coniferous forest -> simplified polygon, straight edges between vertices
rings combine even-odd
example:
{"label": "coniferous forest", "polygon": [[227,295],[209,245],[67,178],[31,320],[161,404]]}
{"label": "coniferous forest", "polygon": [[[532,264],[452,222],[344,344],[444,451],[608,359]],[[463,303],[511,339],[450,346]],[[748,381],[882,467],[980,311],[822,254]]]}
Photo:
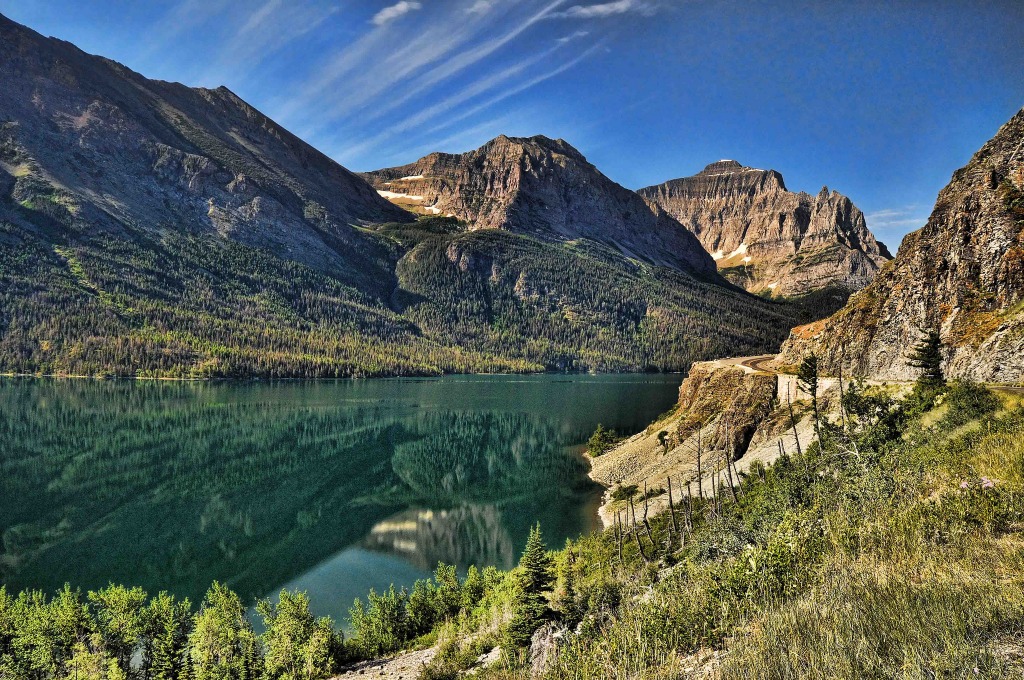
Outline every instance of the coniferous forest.
{"label": "coniferous forest", "polygon": [[167,230],[129,239],[66,232],[45,234],[49,222],[36,216],[37,230],[0,223],[0,373],[187,378],[261,377],[266,378],[383,376],[478,372],[685,370],[693,360],[774,350],[807,309],[796,305],[766,301],[713,281],[704,281],[673,270],[640,263],[592,240],[553,244],[506,232],[466,232],[462,224],[447,218],[424,218],[414,224],[387,224],[364,231],[379,244],[378,278],[369,286],[219,237]]}

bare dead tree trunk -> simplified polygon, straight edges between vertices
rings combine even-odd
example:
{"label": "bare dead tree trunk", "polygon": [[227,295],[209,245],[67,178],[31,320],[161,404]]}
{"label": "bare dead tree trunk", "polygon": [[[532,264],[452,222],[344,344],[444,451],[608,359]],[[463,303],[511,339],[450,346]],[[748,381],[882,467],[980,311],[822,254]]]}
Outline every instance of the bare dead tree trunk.
{"label": "bare dead tree trunk", "polygon": [[845,348],[841,353],[838,374],[840,398],[840,412],[843,432],[845,433],[847,429],[847,421],[844,400],[843,375],[843,362],[845,359]]}
{"label": "bare dead tree trunk", "polygon": [[794,434],[795,442],[798,456],[803,454],[802,452],[797,430],[797,426],[792,405],[789,385],[787,385],[787,399],[789,414],[791,419],[791,423]]}
{"label": "bare dead tree trunk", "polygon": [[718,466],[713,466],[711,478],[712,492],[712,503],[711,507],[713,513],[717,513],[718,506],[717,505],[717,498],[718,494],[717,489],[717,471],[715,468]]}
{"label": "bare dead tree trunk", "polygon": [[630,506],[632,517],[632,527],[631,531],[641,556],[646,563],[649,563],[650,561],[645,552],[641,542],[635,516],[635,506],[631,497],[630,499]]}
{"label": "bare dead tree trunk", "polygon": [[644,485],[644,507],[643,511],[642,522],[645,527],[648,538],[652,546],[652,550],[655,545],[650,525],[648,521],[648,496],[647,483],[645,480]]}
{"label": "bare dead tree trunk", "polygon": [[692,532],[693,526],[692,518],[693,514],[693,508],[691,488],[691,483],[687,481],[687,496],[686,519],[687,530]]}
{"label": "bare dead tree trunk", "polygon": [[670,536],[671,538],[673,530],[676,535],[680,535],[680,540],[681,542],[681,537],[675,512],[671,479],[670,474],[667,478],[668,498],[669,502],[671,519],[670,528]]}
{"label": "bare dead tree trunk", "polygon": [[732,477],[735,481],[735,495],[742,499],[744,492],[741,479],[736,462],[732,460]]}
{"label": "bare dead tree trunk", "polygon": [[727,424],[727,431],[728,447],[726,451],[726,469],[729,488],[734,503],[738,502],[732,471],[731,460],[735,452],[734,448],[733,433],[731,424]]}
{"label": "bare dead tree trunk", "polygon": [[702,463],[701,459],[702,455],[702,426],[700,423],[698,427],[697,452],[697,484],[699,497],[703,499],[702,480]]}
{"label": "bare dead tree trunk", "polygon": [[623,528],[619,512],[617,510],[616,515],[616,525],[617,533],[616,531],[617,540],[618,554],[620,565],[624,566],[623,553]]}

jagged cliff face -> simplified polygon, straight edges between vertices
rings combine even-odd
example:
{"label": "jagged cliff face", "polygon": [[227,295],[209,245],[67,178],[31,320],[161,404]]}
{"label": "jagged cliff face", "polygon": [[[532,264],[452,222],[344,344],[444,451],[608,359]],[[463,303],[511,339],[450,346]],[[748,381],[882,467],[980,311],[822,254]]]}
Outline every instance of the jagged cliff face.
{"label": "jagged cliff face", "polygon": [[919,340],[922,329],[939,329],[944,348],[947,374],[982,381],[1021,382],[1024,378],[1024,109],[1016,114],[953,178],[941,192],[925,228],[906,236],[896,257],[867,288],[852,297],[844,309],[824,321],[794,329],[783,350],[783,358],[792,363],[813,350],[819,354],[826,368],[835,371],[841,361],[847,371],[887,379],[915,379],[918,372],[907,365],[906,350]]}
{"label": "jagged cliff face", "polygon": [[451,215],[469,223],[472,230],[502,229],[546,239],[565,241],[586,238],[605,243],[633,258],[692,272],[714,273],[714,263],[694,237],[666,212],[604,176],[568,143],[543,137],[511,138],[500,136],[476,150],[462,154],[433,153],[412,164],[363,174],[381,195],[406,208],[425,214]]}
{"label": "jagged cliff face", "polygon": [[373,248],[350,224],[412,218],[379,196],[363,180],[298,139],[226,89],[194,89],[175,83],[149,80],[115,62],[87,54],[68,43],[40,35],[0,16],[0,201],[0,219],[25,224],[15,204],[51,217],[55,227],[77,237],[105,234],[119,238],[153,237],[166,230],[219,236],[354,279],[365,266]]}
{"label": "jagged cliff face", "polygon": [[825,188],[816,196],[788,191],[779,172],[745,167],[734,161],[726,160],[710,164],[699,174],[639,190],[640,195],[657,204],[695,234],[727,278],[753,292],[768,292],[782,296],[801,295],[832,286],[852,291],[866,286],[890,256],[884,245],[877,242],[866,225],[863,213],[845,196]]}

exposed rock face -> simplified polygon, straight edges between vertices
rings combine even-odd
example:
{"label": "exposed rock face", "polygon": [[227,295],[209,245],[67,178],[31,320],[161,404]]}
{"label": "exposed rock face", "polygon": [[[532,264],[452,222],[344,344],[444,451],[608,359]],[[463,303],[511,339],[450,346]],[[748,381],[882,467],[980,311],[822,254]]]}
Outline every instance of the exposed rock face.
{"label": "exposed rock face", "polygon": [[941,192],[926,226],[905,238],[895,259],[881,271],[873,283],[850,299],[846,307],[827,320],[794,329],[783,350],[783,360],[794,363],[810,351],[818,352],[825,368],[834,371],[842,361],[846,371],[886,379],[916,379],[918,371],[907,365],[906,352],[921,336],[921,329],[939,329],[944,346],[947,375],[983,381],[1021,382],[1024,378],[1024,127],[1024,109],[999,130]]}
{"label": "exposed rock face", "polygon": [[422,213],[450,215],[469,222],[473,230],[502,229],[552,240],[567,241],[584,238],[602,242],[638,259],[692,272],[714,273],[714,263],[695,238],[664,211],[604,176],[567,142],[544,137],[514,138],[500,136],[476,150],[462,154],[434,153],[408,165],[363,174],[385,198]]}
{"label": "exposed rock face", "polygon": [[[0,212],[8,200],[46,214],[72,233],[152,238],[165,229],[220,236],[322,269],[349,275],[366,266],[371,246],[350,224],[412,218],[381,197],[360,178],[298,139],[225,88],[195,89],[175,83],[149,80],[115,62],[85,53],[69,43],[42,36],[0,15]],[[18,222],[16,211],[7,210],[0,218]]]}
{"label": "exposed rock face", "polygon": [[883,263],[891,257],[884,245],[878,242],[867,228],[863,214],[847,197],[823,187],[817,196],[788,191],[779,172],[745,167],[735,161],[723,160],[709,165],[699,174],[638,190],[641,195],[659,205],[696,235],[727,278],[753,292],[767,291],[780,296],[802,295],[831,285],[851,291],[867,285]]}

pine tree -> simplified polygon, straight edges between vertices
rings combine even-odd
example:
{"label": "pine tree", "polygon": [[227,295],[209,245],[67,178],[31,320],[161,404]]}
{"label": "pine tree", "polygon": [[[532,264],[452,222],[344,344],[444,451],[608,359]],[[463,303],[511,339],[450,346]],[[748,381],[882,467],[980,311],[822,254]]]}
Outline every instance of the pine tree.
{"label": "pine tree", "polygon": [[545,594],[550,590],[554,580],[553,568],[554,564],[547,551],[538,523],[530,532],[525,549],[519,563],[517,579],[516,610],[506,632],[509,644],[516,646],[526,646],[534,632],[543,622],[549,611],[548,603]]}
{"label": "pine tree", "polygon": [[253,680],[261,675],[263,663],[260,655],[259,642],[246,615],[246,611],[238,596],[224,585],[215,581],[207,593],[188,639],[190,661],[195,680]]}
{"label": "pine tree", "polygon": [[815,428],[820,440],[819,416],[818,401],[817,397],[819,381],[819,364],[817,356],[812,353],[801,362],[798,371],[798,380],[800,388],[809,394],[811,397],[815,421]]}
{"label": "pine tree", "polygon": [[942,362],[941,341],[939,333],[935,330],[922,331],[924,336],[911,350],[907,357],[909,365],[922,371],[917,384],[923,388],[938,388],[945,385],[945,380],[941,366]]}
{"label": "pine tree", "polygon": [[187,665],[187,641],[192,622],[191,605],[188,598],[178,603],[172,595],[162,592],[150,601],[145,612],[145,629],[143,635],[143,675],[150,680],[177,680],[184,675]]}
{"label": "pine tree", "polygon": [[542,535],[539,523],[531,529],[522,557],[519,563],[522,574],[521,581],[524,591],[529,594],[540,594],[550,589],[553,582],[553,562],[547,551]]}

